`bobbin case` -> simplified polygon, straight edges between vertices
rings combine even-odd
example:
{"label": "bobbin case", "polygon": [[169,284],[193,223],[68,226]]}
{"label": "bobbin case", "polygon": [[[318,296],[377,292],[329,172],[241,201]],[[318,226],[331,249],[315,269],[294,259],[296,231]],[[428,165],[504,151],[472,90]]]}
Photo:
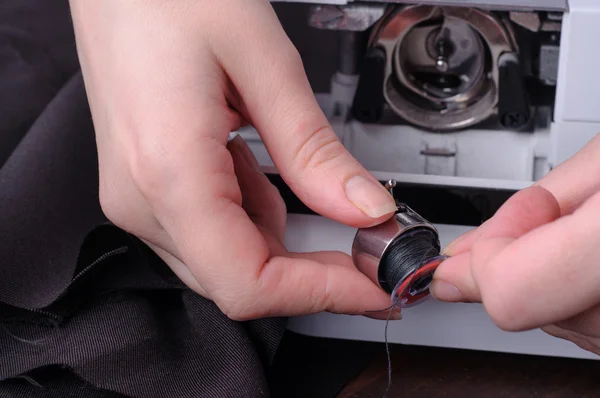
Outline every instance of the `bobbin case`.
{"label": "bobbin case", "polygon": [[[357,268],[379,286],[383,289],[387,290],[380,279],[380,268],[382,260],[394,242],[408,232],[418,228],[422,228],[432,230],[437,238],[438,233],[434,226],[432,225],[409,207],[403,204],[398,204],[398,210],[394,216],[382,224],[373,227],[360,229],[356,233],[352,248],[352,254],[354,262]],[[389,292],[395,294],[400,292]]]}

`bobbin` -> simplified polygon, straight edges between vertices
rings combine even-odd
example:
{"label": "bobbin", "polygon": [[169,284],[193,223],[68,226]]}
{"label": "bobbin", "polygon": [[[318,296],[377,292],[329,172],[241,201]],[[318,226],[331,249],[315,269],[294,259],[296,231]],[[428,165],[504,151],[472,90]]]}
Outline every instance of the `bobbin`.
{"label": "bobbin", "polygon": [[[352,247],[352,257],[357,268],[385,291],[391,294],[392,301],[403,307],[407,307],[418,304],[429,296],[429,287],[434,272],[446,257],[439,255],[440,242],[437,229],[430,223],[405,204],[396,201],[397,210],[393,217],[381,224],[373,227],[359,229],[356,233]],[[411,268],[390,288],[388,282],[382,279],[382,260],[394,244],[418,229],[426,229],[432,232],[436,240],[435,244],[438,251],[437,255],[423,259],[421,263]],[[392,195],[396,182],[391,180],[385,185]]]}

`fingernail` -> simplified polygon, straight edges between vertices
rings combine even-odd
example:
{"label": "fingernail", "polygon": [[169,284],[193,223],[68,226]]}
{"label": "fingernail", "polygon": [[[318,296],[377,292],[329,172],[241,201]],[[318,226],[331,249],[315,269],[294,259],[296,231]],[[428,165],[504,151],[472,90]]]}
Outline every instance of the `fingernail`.
{"label": "fingernail", "polygon": [[459,302],[464,301],[464,297],[460,291],[453,285],[444,281],[434,280],[430,287],[430,292],[433,297],[438,301]]}
{"label": "fingernail", "polygon": [[257,170],[260,170],[260,166],[253,153],[243,138],[238,134],[233,138],[231,142],[235,145],[239,152],[244,158],[248,165]]}
{"label": "fingernail", "polygon": [[393,310],[391,316],[390,315],[390,320],[401,320],[402,318],[402,313],[400,308],[397,308]]}
{"label": "fingernail", "polygon": [[453,241],[447,245],[445,247],[441,252],[442,255],[450,257],[454,255],[454,250],[458,244],[464,240],[468,234],[464,234]]}
{"label": "fingernail", "polygon": [[454,243],[452,243],[448,245],[439,253],[442,255],[447,256],[451,256],[451,252],[454,246]]}
{"label": "fingernail", "polygon": [[346,183],[345,191],[348,198],[352,203],[371,218],[378,218],[396,211],[396,205],[392,196],[387,192],[383,186],[372,181],[362,176],[355,176]]}
{"label": "fingernail", "polygon": [[441,254],[445,256],[449,256],[449,257],[453,255],[453,251],[457,244],[463,240],[467,234],[463,234],[447,245],[445,246],[441,252]]}

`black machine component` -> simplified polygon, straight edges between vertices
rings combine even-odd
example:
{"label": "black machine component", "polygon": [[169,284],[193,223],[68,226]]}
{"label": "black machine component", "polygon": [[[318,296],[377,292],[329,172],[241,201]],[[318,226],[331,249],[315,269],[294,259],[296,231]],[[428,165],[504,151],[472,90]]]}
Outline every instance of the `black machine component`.
{"label": "black machine component", "polygon": [[525,88],[525,83],[520,64],[517,58],[509,55],[501,59],[499,70],[499,91],[498,112],[500,124],[507,129],[514,130],[518,130],[528,125],[531,119],[531,109],[529,104],[528,95]]}
{"label": "black machine component", "polygon": [[367,52],[362,65],[360,80],[355,94],[351,112],[356,119],[362,122],[369,123],[375,123],[381,120],[385,102],[382,88],[385,81],[385,70],[386,60],[384,51],[377,48],[370,48]]}

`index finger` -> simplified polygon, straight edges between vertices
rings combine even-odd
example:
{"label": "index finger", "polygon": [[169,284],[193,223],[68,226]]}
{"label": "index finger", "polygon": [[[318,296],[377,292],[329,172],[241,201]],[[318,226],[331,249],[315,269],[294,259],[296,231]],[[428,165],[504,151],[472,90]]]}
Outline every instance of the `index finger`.
{"label": "index finger", "polygon": [[[495,323],[506,330],[525,330],[558,322],[567,319],[592,307],[600,301],[600,292],[597,287],[600,282],[600,269],[597,265],[600,248],[597,241],[600,234],[600,225],[597,221],[600,215],[600,192],[571,215],[565,216],[535,229],[517,238],[497,236],[479,240],[473,245],[469,258],[470,277],[479,290],[483,304]],[[445,281],[458,285],[462,282],[454,275],[454,280],[445,274]]]}
{"label": "index finger", "polygon": [[560,216],[560,208],[558,202],[548,190],[538,186],[534,186],[518,192],[509,199],[497,212],[494,216],[482,225],[459,238],[445,248],[444,254],[450,256],[456,256],[469,251],[478,240],[494,237],[518,237],[538,227],[554,220]]}

